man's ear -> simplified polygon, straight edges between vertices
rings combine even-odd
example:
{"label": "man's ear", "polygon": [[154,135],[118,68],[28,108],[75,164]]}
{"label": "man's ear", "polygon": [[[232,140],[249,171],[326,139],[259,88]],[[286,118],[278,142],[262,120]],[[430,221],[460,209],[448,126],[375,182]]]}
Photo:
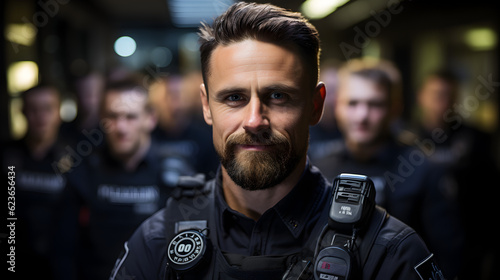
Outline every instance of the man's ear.
{"label": "man's ear", "polygon": [[321,119],[323,113],[324,107],[324,103],[326,95],[326,87],[324,83],[323,82],[319,82],[316,87],[313,94],[313,110],[310,125],[316,125]]}
{"label": "man's ear", "polygon": [[212,119],[211,112],[209,107],[208,96],[205,85],[202,83],[200,86],[200,96],[203,108],[203,114],[205,121],[208,125],[212,125]]}
{"label": "man's ear", "polygon": [[158,116],[156,112],[152,109],[148,112],[147,123],[147,125],[146,125],[148,133],[150,133],[154,130],[158,123]]}

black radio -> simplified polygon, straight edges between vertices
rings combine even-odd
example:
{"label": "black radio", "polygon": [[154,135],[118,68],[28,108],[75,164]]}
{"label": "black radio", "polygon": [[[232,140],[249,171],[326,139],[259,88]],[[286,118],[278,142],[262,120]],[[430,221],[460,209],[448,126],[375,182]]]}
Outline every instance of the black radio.
{"label": "black radio", "polygon": [[366,176],[354,174],[342,173],[334,179],[333,188],[332,204],[330,209],[328,225],[323,231],[318,241],[319,243],[325,236],[326,232],[331,232],[328,236],[329,244],[316,254],[314,264],[314,276],[316,280],[322,279],[331,280],[347,280],[351,276],[351,272],[356,263],[353,254],[354,246],[358,231],[362,228],[369,219],[375,207],[375,189],[372,180]]}
{"label": "black radio", "polygon": [[333,186],[333,191],[332,204],[329,215],[330,217],[329,224],[333,229],[342,230],[351,230],[354,228],[360,228],[370,215],[375,206],[375,189],[372,180],[366,176],[354,174],[343,173],[336,177]]}

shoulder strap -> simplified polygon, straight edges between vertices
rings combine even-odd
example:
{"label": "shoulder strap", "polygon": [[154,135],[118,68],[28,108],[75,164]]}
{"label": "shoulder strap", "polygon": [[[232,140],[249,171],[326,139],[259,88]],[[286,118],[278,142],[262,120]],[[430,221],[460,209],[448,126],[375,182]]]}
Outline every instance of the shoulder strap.
{"label": "shoulder strap", "polygon": [[378,206],[376,206],[372,214],[371,220],[368,229],[363,238],[363,241],[360,246],[359,251],[360,255],[361,267],[364,267],[370,254],[372,248],[378,234],[387,217],[387,213],[386,210]]}
{"label": "shoulder strap", "polygon": [[[165,218],[167,228],[166,235],[172,235],[180,231],[195,228],[201,230],[205,228],[210,217],[209,213],[213,203],[213,182],[205,183],[205,177],[202,173],[195,176],[181,176],[177,186],[168,200],[166,205]],[[198,221],[205,221],[203,228],[202,223]],[[168,241],[170,236],[166,236]]]}
{"label": "shoulder strap", "polygon": [[[379,232],[386,219],[387,215],[386,210],[378,206],[376,206],[373,212],[368,225],[367,226],[367,231],[363,235],[359,237],[360,242],[359,245],[359,249],[355,253],[359,262],[360,267],[364,267],[366,263]],[[328,226],[327,219],[323,217],[318,224],[321,224],[322,232],[318,232],[318,227],[313,231],[315,238],[309,238],[307,247],[316,255],[320,249],[331,245],[330,243],[334,235],[338,235],[340,237],[348,237],[348,236],[341,234]],[[318,241],[319,248],[315,248],[316,245]]]}
{"label": "shoulder strap", "polygon": [[[195,176],[181,176],[176,188],[172,193],[171,197],[167,200],[165,215],[165,238],[166,242],[165,253],[170,242],[176,234],[182,231],[190,229],[203,230],[207,228],[210,222],[212,210],[214,207],[213,190],[215,185],[213,181],[209,182],[205,182],[205,177],[202,173]],[[169,270],[167,266],[168,257],[166,253],[162,262],[166,279],[171,279],[173,272]]]}
{"label": "shoulder strap", "polygon": [[192,198],[196,196],[208,193],[205,187],[206,180],[204,174],[198,174],[194,176],[180,176],[177,183],[176,187],[171,195],[174,199],[179,200],[183,198]]}

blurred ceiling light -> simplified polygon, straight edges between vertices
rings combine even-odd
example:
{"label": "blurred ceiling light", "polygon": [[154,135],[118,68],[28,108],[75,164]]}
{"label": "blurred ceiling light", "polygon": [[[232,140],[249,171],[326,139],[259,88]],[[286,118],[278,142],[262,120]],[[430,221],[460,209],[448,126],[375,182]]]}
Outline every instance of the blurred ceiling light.
{"label": "blurred ceiling light", "polygon": [[171,15],[173,24],[178,27],[195,27],[199,26],[201,22],[211,22],[216,17],[227,9],[230,5],[234,3],[234,0],[218,0],[214,1],[204,0],[169,0],[167,1]]}
{"label": "blurred ceiling light", "polygon": [[199,37],[197,33],[191,32],[193,33],[189,33],[182,35],[179,39],[179,45],[181,49],[184,49],[190,52],[197,53],[199,50],[199,46],[198,41]]}
{"label": "blurred ceiling light", "polygon": [[11,23],[6,26],[5,31],[5,36],[7,40],[13,43],[26,46],[30,46],[34,43],[36,36],[37,30],[32,24],[28,23],[21,24],[19,23]]}
{"label": "blurred ceiling light", "polygon": [[22,110],[23,103],[21,98],[17,97],[12,99],[9,105],[10,121],[10,132],[13,139],[20,139],[26,134],[27,128],[27,122]]}
{"label": "blurred ceiling light", "polygon": [[136,46],[136,41],[132,38],[128,36],[122,36],[115,41],[114,48],[115,52],[120,56],[125,57],[131,56],[136,50],[137,44]]}
{"label": "blurred ceiling light", "polygon": [[333,12],[338,8],[345,4],[350,0],[306,0],[301,6],[301,10],[307,18],[315,20],[316,19],[320,19],[325,17]]}
{"label": "blurred ceiling light", "polygon": [[472,28],[466,31],[465,36],[465,42],[471,49],[476,50],[482,51],[486,50],[490,50],[496,47],[497,43],[497,35],[495,31],[490,28],[484,27],[482,28]]}
{"label": "blurred ceiling light", "polygon": [[60,111],[60,116],[63,122],[70,122],[74,120],[76,118],[77,114],[77,106],[76,102],[72,99],[66,99],[61,102]]}
{"label": "blurred ceiling light", "polygon": [[20,62],[15,62],[10,65],[7,70],[7,74],[8,90],[11,96],[16,96],[20,93],[34,86],[38,83],[38,67],[36,63],[32,61],[18,61]]}
{"label": "blurred ceiling light", "polygon": [[166,47],[155,47],[150,53],[150,60],[158,67],[166,67],[171,63],[173,56],[172,57],[172,52]]}

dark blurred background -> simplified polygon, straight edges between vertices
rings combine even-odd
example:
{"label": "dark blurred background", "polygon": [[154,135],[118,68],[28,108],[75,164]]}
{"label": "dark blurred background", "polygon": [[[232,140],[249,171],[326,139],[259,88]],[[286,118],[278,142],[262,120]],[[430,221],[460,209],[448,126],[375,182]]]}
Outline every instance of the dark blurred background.
{"label": "dark blurred background", "polygon": [[[199,68],[196,31],[200,21],[210,22],[212,18],[223,11],[233,0],[30,0],[5,0],[0,3],[2,11],[0,24],[4,27],[0,73],[1,119],[1,140],[21,138],[25,130],[25,122],[20,111],[19,93],[41,80],[56,82],[62,90],[65,99],[61,112],[63,120],[71,121],[77,113],[72,80],[91,71],[106,73],[125,71],[137,71],[155,77],[173,72],[186,73]],[[498,6],[492,1],[434,1],[356,0],[342,5],[335,11],[320,19],[310,20],[319,29],[322,41],[322,63],[335,66],[351,58],[371,56],[392,60],[401,70],[404,83],[405,103],[404,118],[410,119],[414,113],[415,94],[425,75],[438,68],[451,67],[458,75],[461,80],[460,97],[463,102],[462,111],[465,122],[496,137],[498,133],[499,113],[498,88],[499,56],[498,31],[499,27]],[[304,1],[298,0],[256,1],[270,2],[299,12]],[[475,90],[485,80],[490,81],[489,87],[483,87],[491,93],[475,99]],[[494,153],[498,163],[498,148]],[[123,36],[129,37],[116,41]]]}
{"label": "dark blurred background", "polygon": [[[175,107],[192,107],[181,102],[199,105],[197,92],[201,77],[189,75],[199,72],[199,61],[197,29],[201,22],[209,22],[237,0],[1,0],[0,24],[3,29],[0,62],[0,142],[21,139],[26,134],[27,123],[22,111],[21,93],[41,82],[49,82],[56,85],[62,93],[61,116],[64,122],[71,123],[79,115],[75,82],[91,73],[99,73],[110,79],[133,73],[140,73],[145,85],[169,76],[174,78],[166,84],[158,83],[156,91],[168,91],[161,86],[176,86],[175,77],[194,77],[182,90],[196,93],[178,102],[159,110],[167,111]],[[349,59],[367,57],[389,60],[402,72],[404,106],[401,122],[403,127],[422,114],[417,104],[417,93],[428,74],[439,69],[452,70],[459,80],[459,97],[452,106],[453,118],[448,120],[448,124],[465,124],[476,129],[491,139],[491,147],[480,147],[493,157],[491,173],[498,174],[500,163],[500,150],[497,144],[500,137],[500,101],[497,95],[500,89],[499,62],[500,46],[498,41],[500,26],[500,10],[495,2],[480,0],[471,1],[327,0],[257,0],[261,3],[267,2],[296,11],[302,11],[318,29],[322,43],[322,78],[326,83],[329,96],[334,96],[336,91],[336,69]],[[484,195],[483,190],[489,191],[499,183],[493,183],[488,190],[482,186],[471,186],[476,195],[470,196],[468,187],[462,209],[479,224],[490,218],[477,219],[475,211],[481,216],[496,217],[476,204]],[[489,276],[480,279],[494,279],[492,272],[498,262],[498,256],[493,254],[480,264]],[[330,98],[322,122],[328,130],[332,127],[332,103]],[[475,242],[477,223],[473,223],[472,235]],[[469,213],[471,196],[477,199]],[[326,6],[337,2],[337,8],[333,11]],[[481,240],[479,246],[489,247],[488,241]]]}
{"label": "dark blurred background", "polygon": [[[0,73],[2,140],[21,137],[25,129],[17,95],[41,79],[55,81],[63,90],[66,100],[63,104],[63,119],[67,121],[75,117],[75,103],[72,96],[71,80],[91,70],[106,72],[118,69],[139,71],[153,76],[173,72],[185,73],[199,67],[196,31],[200,21],[208,22],[234,0],[38,0],[6,0],[1,2],[3,35],[2,54],[0,62],[3,66]],[[452,67],[461,78],[461,98],[471,95],[480,83],[479,76],[498,82],[499,56],[498,32],[499,24],[499,7],[492,1],[436,1],[358,0],[349,1],[332,13],[320,19],[311,19],[312,23],[319,29],[322,41],[322,61],[334,65],[355,57],[372,56],[392,60],[401,70],[404,82],[405,102],[404,118],[411,118],[415,92],[426,73],[440,67]],[[471,113],[465,121],[488,133],[497,133],[499,119],[498,84],[492,83],[491,94],[484,100],[478,100],[480,105],[471,104]],[[116,53],[117,39],[127,35],[135,41],[136,48],[132,55],[122,57]],[[301,10],[302,0],[256,1],[268,2],[297,11]],[[123,47],[127,52],[127,41]]]}

